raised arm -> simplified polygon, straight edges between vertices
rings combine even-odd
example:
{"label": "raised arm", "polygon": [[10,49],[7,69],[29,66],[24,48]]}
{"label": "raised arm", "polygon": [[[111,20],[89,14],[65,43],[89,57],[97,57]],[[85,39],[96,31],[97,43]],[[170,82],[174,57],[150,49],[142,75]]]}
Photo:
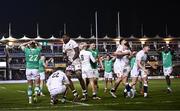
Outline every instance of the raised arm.
{"label": "raised arm", "polygon": [[101,68],[104,69],[104,65],[103,64],[104,58],[102,56],[99,60]]}
{"label": "raised arm", "polygon": [[25,43],[24,43],[19,46],[19,48],[21,48],[24,52],[24,50],[26,46],[27,45],[32,43],[32,41],[30,41]]}
{"label": "raised arm", "polygon": [[119,51],[117,51],[113,53],[113,56],[119,56],[130,55],[130,51],[125,52]]}

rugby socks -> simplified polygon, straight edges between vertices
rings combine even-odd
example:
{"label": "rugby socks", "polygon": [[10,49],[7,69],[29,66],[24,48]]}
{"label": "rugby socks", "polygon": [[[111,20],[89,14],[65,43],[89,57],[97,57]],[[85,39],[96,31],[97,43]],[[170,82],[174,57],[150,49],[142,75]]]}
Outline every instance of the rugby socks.
{"label": "rugby socks", "polygon": [[132,88],[129,83],[128,85],[127,83],[126,88],[127,92],[127,96],[130,97],[130,92]]}
{"label": "rugby socks", "polygon": [[85,96],[87,95],[87,90],[83,90],[82,92],[84,97]]}
{"label": "rugby socks", "polygon": [[40,90],[39,86],[35,86],[34,90],[35,94],[36,95],[40,94]]}
{"label": "rugby socks", "polygon": [[148,85],[146,84],[144,84],[144,97],[148,96],[147,95],[148,89]]}
{"label": "rugby socks", "polygon": [[114,93],[115,92],[115,88],[112,88],[110,91]]}
{"label": "rugby socks", "polygon": [[32,86],[28,86],[28,88],[27,93],[30,98],[32,95]]}
{"label": "rugby socks", "polygon": [[93,97],[97,97],[97,96],[96,92],[93,92]]}
{"label": "rugby socks", "polygon": [[127,84],[126,87],[127,92],[131,92],[130,91],[132,87],[131,88],[130,84]]}
{"label": "rugby socks", "polygon": [[124,93],[127,93],[127,87],[128,83],[126,83],[125,86]]}
{"label": "rugby socks", "polygon": [[76,90],[73,90],[72,92],[74,96],[77,96],[78,94]]}

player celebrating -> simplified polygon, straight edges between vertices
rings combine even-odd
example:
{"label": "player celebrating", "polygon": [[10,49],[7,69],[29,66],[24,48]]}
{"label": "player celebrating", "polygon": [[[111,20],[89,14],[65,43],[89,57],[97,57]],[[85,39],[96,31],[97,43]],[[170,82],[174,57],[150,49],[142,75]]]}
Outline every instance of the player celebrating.
{"label": "player celebrating", "polygon": [[59,94],[63,94],[66,90],[69,85],[69,81],[65,73],[60,70],[58,70],[53,73],[51,75],[48,79],[47,81],[47,85],[46,83],[49,93],[50,91],[51,103],[52,105],[57,104],[58,100],[57,97]]}
{"label": "player celebrating", "polygon": [[[132,68],[131,73],[132,82],[128,84],[127,88],[126,86],[128,93],[129,96],[130,94],[130,92],[134,84],[135,85],[136,85],[138,78],[140,72],[141,72],[142,80],[143,78],[144,88],[144,97],[147,97],[148,87],[148,80],[147,82],[148,76],[148,72],[145,66],[147,59],[147,54],[149,50],[149,46],[145,44],[143,47],[143,49],[136,54],[136,57],[135,62],[133,66],[133,70]],[[135,93],[136,92],[132,90],[132,98],[134,97]]]}
{"label": "player celebrating", "polygon": [[93,99],[99,99],[101,98],[97,97],[97,87],[95,87],[94,82],[96,78],[95,73],[94,75],[93,70],[90,63],[91,60],[94,64],[96,61],[91,52],[87,51],[87,44],[84,42],[83,41],[80,45],[80,46],[82,50],[81,49],[80,54],[79,56],[81,61],[82,67],[82,74],[86,76],[85,78],[89,79],[92,89],[93,95]]}
{"label": "player celebrating", "polygon": [[34,100],[37,101],[37,95],[38,95],[40,90],[39,87],[39,79],[40,79],[38,71],[39,65],[39,57],[41,50],[41,48],[39,44],[34,41],[29,41],[29,42],[21,44],[20,47],[25,53],[26,65],[26,76],[28,83],[28,88],[27,92],[29,97],[29,104],[33,103],[32,102],[32,98],[33,90],[32,92],[33,83],[33,79],[35,79],[35,84],[34,93],[35,95]]}
{"label": "player celebrating", "polygon": [[66,61],[68,66],[67,65],[66,72],[67,76],[70,82],[70,89],[71,89],[73,94],[75,98],[74,98],[75,100],[78,96],[78,94],[74,87],[73,82],[71,80],[71,76],[73,71],[75,71],[77,77],[83,90],[82,93],[83,91],[83,96],[82,100],[87,100],[87,92],[84,81],[82,77],[81,69],[81,65],[79,57],[79,49],[78,45],[74,40],[70,39],[70,36],[66,34],[64,35],[63,36],[63,43],[64,41],[63,48],[64,60]]}
{"label": "player celebrating", "polygon": [[104,73],[105,85],[104,92],[107,92],[108,83],[109,81],[111,85],[111,89],[113,86],[112,81],[113,75],[112,71],[113,63],[115,58],[110,59],[112,58],[111,57],[109,54],[107,54],[105,59],[100,60],[101,66],[103,70],[104,68]]}
{"label": "player celebrating", "polygon": [[171,85],[170,75],[172,74],[172,68],[173,70],[172,65],[172,52],[168,46],[164,47],[166,48],[163,47],[164,51],[161,52],[162,56],[163,68],[163,72],[166,79],[167,86],[167,90],[168,92],[172,92]]}
{"label": "player celebrating", "polygon": [[[117,49],[115,53],[114,51],[114,56],[116,56],[116,59],[114,65],[114,71],[117,76],[117,78],[115,82],[114,86],[111,90],[110,93],[114,98],[118,97],[115,95],[115,93],[121,81],[123,81],[124,85],[128,85],[127,82],[128,75],[130,71],[129,61],[129,57],[127,56],[130,56],[131,52],[128,48],[127,45],[128,45],[126,40],[122,39],[120,39],[120,44]],[[125,90],[124,90],[125,92],[127,91]]]}

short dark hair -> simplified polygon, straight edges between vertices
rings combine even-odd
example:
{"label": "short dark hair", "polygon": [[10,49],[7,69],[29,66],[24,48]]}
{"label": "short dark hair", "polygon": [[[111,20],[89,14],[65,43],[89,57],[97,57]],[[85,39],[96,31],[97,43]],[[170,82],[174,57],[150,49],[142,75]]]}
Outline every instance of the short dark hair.
{"label": "short dark hair", "polygon": [[149,47],[149,45],[150,44],[146,43],[144,44],[143,45],[143,49],[145,47]]}
{"label": "short dark hair", "polygon": [[122,38],[119,40],[120,45],[122,41],[126,39]]}

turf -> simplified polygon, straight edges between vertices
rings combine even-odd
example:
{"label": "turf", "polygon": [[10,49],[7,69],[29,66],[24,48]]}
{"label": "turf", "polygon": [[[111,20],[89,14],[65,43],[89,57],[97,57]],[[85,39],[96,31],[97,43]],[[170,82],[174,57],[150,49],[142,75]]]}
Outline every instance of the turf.
{"label": "turf", "polygon": [[[180,83],[180,79],[173,79],[172,81],[172,85],[173,93],[170,94],[166,92],[166,85],[164,80],[149,80],[149,96],[150,97],[146,98],[139,94],[138,93],[134,99],[126,98],[124,98],[122,93],[123,91],[123,87],[121,84],[117,92],[117,94],[118,98],[115,99],[111,97],[111,96],[108,92],[104,94],[103,87],[103,82],[99,82],[99,96],[103,98],[100,100],[92,100],[90,97],[88,101],[82,103],[80,102],[73,104],[71,102],[64,103],[57,103],[59,104],[53,106],[49,104],[49,95],[46,88],[44,92],[46,96],[45,97],[41,97],[37,98],[39,99],[38,103],[34,104],[28,104],[28,100],[26,95],[26,91],[27,85],[25,84],[0,84],[0,110],[132,110],[130,109],[139,110],[148,110],[146,109],[155,110],[176,110],[180,109],[180,89],[179,87]],[[76,82],[75,85],[78,90],[79,93],[81,93],[80,86],[78,82]],[[72,95],[70,91],[67,98],[70,102],[72,100]],[[91,96],[91,94],[88,95]],[[138,91],[138,86],[137,89]]]}

